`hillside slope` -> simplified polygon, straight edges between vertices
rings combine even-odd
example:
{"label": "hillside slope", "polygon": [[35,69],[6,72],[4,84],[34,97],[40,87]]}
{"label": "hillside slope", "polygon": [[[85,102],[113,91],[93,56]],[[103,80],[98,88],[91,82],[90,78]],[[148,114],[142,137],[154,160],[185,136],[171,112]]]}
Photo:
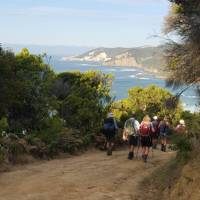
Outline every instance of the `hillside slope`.
{"label": "hillside slope", "polygon": [[164,46],[158,46],[156,47],[148,47],[126,48],[98,48],[85,53],[78,56],[72,57],[66,57],[63,59],[67,60],[67,59],[90,62],[98,62],[102,65],[107,66],[118,66],[127,67],[125,66],[134,67],[141,67],[148,71],[155,71],[155,72],[163,70],[165,64],[164,61],[163,54],[164,50]]}

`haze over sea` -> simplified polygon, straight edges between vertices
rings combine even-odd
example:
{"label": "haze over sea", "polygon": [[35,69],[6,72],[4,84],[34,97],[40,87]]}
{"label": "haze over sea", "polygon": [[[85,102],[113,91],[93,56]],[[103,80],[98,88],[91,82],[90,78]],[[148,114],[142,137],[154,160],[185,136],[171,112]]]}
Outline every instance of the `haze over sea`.
{"label": "haze over sea", "polygon": [[[108,67],[102,66],[96,63],[90,63],[74,61],[63,61],[59,58],[55,58],[51,60],[51,64],[56,72],[75,71],[79,71],[84,72],[90,70],[98,70],[104,73],[106,73],[113,74],[115,78],[114,79],[112,89],[112,93],[115,97],[116,95],[116,100],[121,100],[119,99],[127,98],[129,89],[135,86],[145,87],[152,84],[165,88],[169,90],[174,94],[175,94],[179,91],[173,91],[169,88],[166,88],[164,80],[156,77],[153,75],[149,74],[141,69],[140,68],[126,67]],[[181,99],[183,103],[184,108],[193,112],[197,110],[198,98],[195,93],[194,89],[190,89],[188,90],[182,94]]]}

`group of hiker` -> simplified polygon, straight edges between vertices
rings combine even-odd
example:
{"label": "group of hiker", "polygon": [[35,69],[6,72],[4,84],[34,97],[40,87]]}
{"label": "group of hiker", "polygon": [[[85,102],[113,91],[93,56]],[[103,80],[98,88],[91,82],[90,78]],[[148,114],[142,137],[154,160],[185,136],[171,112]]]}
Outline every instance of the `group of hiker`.
{"label": "group of hiker", "polygon": [[[128,155],[128,159],[131,160],[135,157],[138,157],[139,152],[141,152],[143,161],[147,162],[148,157],[150,149],[157,149],[158,142],[160,138],[161,151],[166,152],[168,134],[169,136],[170,126],[169,121],[167,117],[159,120],[157,116],[153,116],[153,120],[146,114],[140,124],[136,118],[136,114],[133,112],[130,118],[125,121],[123,132],[123,137],[122,139],[128,143],[129,150]],[[113,113],[109,113],[107,117],[104,121],[102,132],[105,136],[106,140],[107,155],[112,155],[112,150],[114,145],[114,141],[118,128],[116,121],[113,115]],[[180,120],[179,123],[175,129],[176,132],[181,133],[185,133],[186,129],[184,120]]]}

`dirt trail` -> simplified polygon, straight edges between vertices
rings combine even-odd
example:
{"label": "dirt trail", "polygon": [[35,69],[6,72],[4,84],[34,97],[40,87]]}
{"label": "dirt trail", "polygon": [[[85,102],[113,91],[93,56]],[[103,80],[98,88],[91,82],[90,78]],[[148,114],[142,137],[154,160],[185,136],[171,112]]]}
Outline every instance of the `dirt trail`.
{"label": "dirt trail", "polygon": [[159,151],[154,151],[153,159],[151,153],[148,163],[144,163],[139,158],[132,161],[126,160],[127,151],[123,150],[113,152],[113,156],[106,156],[104,152],[94,151],[83,154],[83,155],[65,159],[60,159],[29,165],[19,167],[13,171],[0,174],[0,200],[112,200],[137,200],[142,199],[142,191],[138,187],[140,182],[154,170],[158,167],[162,165],[175,155],[171,152],[164,153]]}

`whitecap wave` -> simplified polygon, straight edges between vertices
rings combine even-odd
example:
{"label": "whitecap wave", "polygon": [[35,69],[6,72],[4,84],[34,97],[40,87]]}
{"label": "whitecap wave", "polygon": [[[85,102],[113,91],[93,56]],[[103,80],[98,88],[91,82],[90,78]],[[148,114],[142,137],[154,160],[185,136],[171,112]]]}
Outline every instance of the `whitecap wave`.
{"label": "whitecap wave", "polygon": [[84,63],[80,63],[79,65],[87,67],[98,67],[98,65],[96,64]]}
{"label": "whitecap wave", "polygon": [[135,75],[139,76],[137,75],[142,75],[144,74],[140,72]]}
{"label": "whitecap wave", "polygon": [[137,76],[133,75],[128,76],[131,78],[137,78],[135,77]]}
{"label": "whitecap wave", "polygon": [[136,69],[124,68],[126,69],[122,69],[119,71],[124,72],[132,72],[136,71]]}
{"label": "whitecap wave", "polygon": [[114,72],[118,70],[116,69],[105,69],[104,71],[110,72]]}
{"label": "whitecap wave", "polygon": [[200,97],[193,95],[188,95],[182,94],[181,96],[186,97],[184,98],[189,98],[196,99]]}
{"label": "whitecap wave", "polygon": [[145,80],[150,80],[150,78],[146,77],[137,77],[138,79]]}
{"label": "whitecap wave", "polygon": [[83,64],[79,64],[82,66],[92,66],[89,64],[81,63]]}

